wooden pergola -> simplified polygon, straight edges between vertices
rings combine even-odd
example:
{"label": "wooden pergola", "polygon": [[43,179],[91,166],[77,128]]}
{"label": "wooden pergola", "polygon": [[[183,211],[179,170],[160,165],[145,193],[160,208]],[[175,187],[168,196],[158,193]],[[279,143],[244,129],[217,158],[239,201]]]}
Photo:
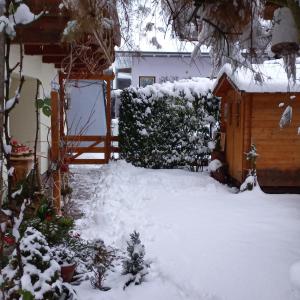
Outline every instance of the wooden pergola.
{"label": "wooden pergola", "polygon": [[[72,45],[69,43],[62,42],[62,38],[63,32],[71,18],[70,14],[67,10],[59,8],[62,0],[26,0],[25,2],[33,13],[38,14],[42,11],[48,12],[32,23],[27,25],[18,25],[16,29],[17,35],[13,43],[22,43],[25,55],[37,55],[42,56],[42,62],[54,64],[58,71],[59,79],[59,89],[51,91],[51,105],[52,109],[51,120],[51,154],[50,156],[53,167],[53,193],[54,205],[58,214],[61,210],[61,166],[64,164],[99,164],[108,163],[112,151],[118,151],[117,147],[112,147],[112,141],[117,141],[117,137],[111,137],[111,118],[110,114],[111,100],[111,83],[114,78],[114,73],[106,74],[103,71],[111,66],[109,60],[104,57],[100,58],[97,62],[98,64],[97,73],[91,73],[85,62],[78,57],[72,61]],[[65,102],[64,85],[69,80],[97,80],[106,82],[106,136],[68,136],[65,131]],[[118,39],[110,35],[119,34],[115,29],[107,33],[108,38],[106,42],[114,57],[114,46],[118,44]],[[78,159],[81,154],[90,152],[104,153],[104,159]],[[83,147],[67,146],[74,141],[88,141],[93,143],[87,147]],[[97,50],[95,45],[91,45],[89,50],[92,53]],[[101,143],[105,143],[103,147],[97,146]]]}

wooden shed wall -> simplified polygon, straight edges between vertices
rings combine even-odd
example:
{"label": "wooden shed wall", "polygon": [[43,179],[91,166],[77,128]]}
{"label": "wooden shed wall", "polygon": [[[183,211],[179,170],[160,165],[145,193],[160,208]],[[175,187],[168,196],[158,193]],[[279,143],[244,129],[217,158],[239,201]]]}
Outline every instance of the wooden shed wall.
{"label": "wooden shed wall", "polygon": [[[244,144],[248,146],[252,143],[256,144],[258,154],[257,165],[258,181],[261,186],[272,187],[300,187],[300,135],[297,134],[300,123],[300,93],[296,94],[296,100],[289,100],[289,94],[283,94],[279,93],[273,94],[266,94],[250,94],[252,106],[248,108],[246,119],[246,125],[248,121],[250,134],[245,134],[245,140]],[[293,106],[293,115],[291,125],[283,129],[279,128],[279,121],[283,111],[287,104]],[[284,108],[279,108],[278,105],[283,102],[285,103]]]}
{"label": "wooden shed wall", "polygon": [[244,98],[243,93],[241,93],[232,88],[230,88],[221,94],[218,94],[222,97],[221,106],[221,131],[226,133],[226,140],[225,153],[226,161],[228,165],[228,172],[231,178],[237,183],[241,183],[243,180],[245,175],[244,156],[245,150],[246,145],[244,144],[245,138],[245,130],[249,135],[249,124],[247,128],[247,115],[246,113],[247,103]]}

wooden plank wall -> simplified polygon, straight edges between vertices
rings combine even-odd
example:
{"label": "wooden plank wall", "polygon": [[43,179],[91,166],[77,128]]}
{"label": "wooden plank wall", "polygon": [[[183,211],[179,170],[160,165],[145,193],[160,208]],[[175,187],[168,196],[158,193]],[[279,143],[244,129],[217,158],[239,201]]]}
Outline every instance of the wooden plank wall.
{"label": "wooden plank wall", "polygon": [[[261,186],[300,186],[300,135],[297,134],[300,123],[300,93],[296,94],[296,100],[289,100],[289,94],[266,94],[253,94],[252,106],[248,108],[246,124],[250,123],[245,133],[245,137],[251,135],[251,142],[256,144],[259,157],[257,161],[258,179]],[[280,130],[279,121],[283,111],[287,104],[293,106],[293,115],[291,124],[286,128]],[[244,145],[245,147],[250,146],[249,139],[246,138]],[[282,109],[277,106],[283,102],[286,104]],[[250,129],[251,133],[249,134]]]}

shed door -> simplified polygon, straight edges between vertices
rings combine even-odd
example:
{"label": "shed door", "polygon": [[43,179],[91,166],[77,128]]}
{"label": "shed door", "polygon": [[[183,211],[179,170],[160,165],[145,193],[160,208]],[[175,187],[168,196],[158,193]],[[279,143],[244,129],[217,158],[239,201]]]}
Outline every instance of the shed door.
{"label": "shed door", "polygon": [[239,95],[233,91],[229,91],[226,98],[226,107],[227,114],[226,118],[227,120],[227,124],[226,151],[226,159],[228,164],[229,172],[230,176],[237,180],[237,181],[242,182],[243,170],[242,161],[243,163],[243,137],[242,114],[243,112],[241,99]]}

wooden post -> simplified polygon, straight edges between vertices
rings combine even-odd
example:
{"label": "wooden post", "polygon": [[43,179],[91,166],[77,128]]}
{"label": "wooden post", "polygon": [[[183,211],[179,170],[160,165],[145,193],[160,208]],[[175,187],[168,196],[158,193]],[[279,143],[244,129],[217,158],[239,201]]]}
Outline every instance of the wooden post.
{"label": "wooden post", "polygon": [[59,72],[59,87],[60,105],[60,135],[63,136],[64,136],[64,102],[65,98],[64,83],[64,78],[62,72]]}
{"label": "wooden post", "polygon": [[60,112],[59,97],[58,92],[52,90],[51,95],[51,111],[52,109],[51,116],[51,160],[54,167],[53,168],[52,179],[53,177],[53,198],[56,214],[61,215],[61,185],[60,162]]}
{"label": "wooden post", "polygon": [[105,156],[106,163],[109,163],[109,161],[111,153],[111,84],[110,86],[111,82],[110,80],[107,80],[106,95],[106,124],[107,128],[106,139],[106,147]]}

